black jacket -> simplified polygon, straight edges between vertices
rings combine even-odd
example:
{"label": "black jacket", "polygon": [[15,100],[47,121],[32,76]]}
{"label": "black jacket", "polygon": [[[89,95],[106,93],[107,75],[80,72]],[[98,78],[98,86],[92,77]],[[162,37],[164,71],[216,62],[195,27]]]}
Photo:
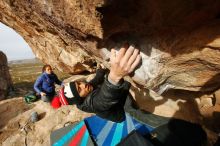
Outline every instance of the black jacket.
{"label": "black jacket", "polygon": [[124,106],[126,98],[129,93],[130,83],[126,81],[122,81],[119,85],[114,85],[110,83],[105,75],[105,71],[103,70],[97,70],[97,71],[96,75],[94,79],[90,81],[90,85],[91,83],[95,89],[84,99],[83,103],[77,105],[78,108],[83,111],[88,112],[94,113],[102,118],[116,122],[120,122],[124,120],[125,118]]}

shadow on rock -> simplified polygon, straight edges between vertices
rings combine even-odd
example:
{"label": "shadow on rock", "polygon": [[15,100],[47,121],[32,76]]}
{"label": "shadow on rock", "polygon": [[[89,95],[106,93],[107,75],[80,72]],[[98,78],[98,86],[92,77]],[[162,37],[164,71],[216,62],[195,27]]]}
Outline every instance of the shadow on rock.
{"label": "shadow on rock", "polygon": [[0,102],[0,128],[3,128],[10,120],[14,118],[20,114],[33,108],[35,106],[32,104],[26,104],[23,100],[23,98],[17,98],[13,99],[7,100]]}
{"label": "shadow on rock", "polygon": [[43,119],[46,115],[46,112],[42,112],[44,113],[40,113],[39,116],[39,120]]}
{"label": "shadow on rock", "polygon": [[182,120],[176,119],[172,119],[168,123],[157,128],[152,131],[151,136],[152,142],[157,146],[203,146],[207,144],[207,136],[201,125],[189,122]]}

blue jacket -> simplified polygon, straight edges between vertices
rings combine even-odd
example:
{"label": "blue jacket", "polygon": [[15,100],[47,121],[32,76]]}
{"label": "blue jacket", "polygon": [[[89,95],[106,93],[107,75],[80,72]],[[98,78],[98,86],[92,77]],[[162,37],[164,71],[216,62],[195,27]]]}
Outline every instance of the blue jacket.
{"label": "blue jacket", "polygon": [[49,95],[54,94],[55,94],[55,83],[59,85],[61,85],[62,82],[58,79],[56,74],[52,73],[53,74],[48,74],[44,72],[44,73],[41,74],[35,82],[34,86],[34,90],[38,93],[43,92]]}

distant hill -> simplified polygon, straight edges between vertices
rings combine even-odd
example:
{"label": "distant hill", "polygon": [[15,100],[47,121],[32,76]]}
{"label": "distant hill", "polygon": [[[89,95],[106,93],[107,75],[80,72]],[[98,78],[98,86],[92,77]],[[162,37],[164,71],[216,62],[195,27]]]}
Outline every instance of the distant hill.
{"label": "distant hill", "polygon": [[41,61],[39,59],[35,58],[31,59],[29,59],[17,60],[9,61],[8,63],[9,65],[16,64],[23,64],[36,63],[41,63]]}

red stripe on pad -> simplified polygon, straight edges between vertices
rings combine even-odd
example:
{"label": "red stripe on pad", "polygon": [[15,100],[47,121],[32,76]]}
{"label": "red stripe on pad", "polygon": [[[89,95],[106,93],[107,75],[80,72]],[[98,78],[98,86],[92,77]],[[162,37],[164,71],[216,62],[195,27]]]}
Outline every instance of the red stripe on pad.
{"label": "red stripe on pad", "polygon": [[83,136],[86,130],[86,126],[85,124],[75,136],[72,140],[70,144],[68,145],[71,146],[75,146],[79,143]]}

